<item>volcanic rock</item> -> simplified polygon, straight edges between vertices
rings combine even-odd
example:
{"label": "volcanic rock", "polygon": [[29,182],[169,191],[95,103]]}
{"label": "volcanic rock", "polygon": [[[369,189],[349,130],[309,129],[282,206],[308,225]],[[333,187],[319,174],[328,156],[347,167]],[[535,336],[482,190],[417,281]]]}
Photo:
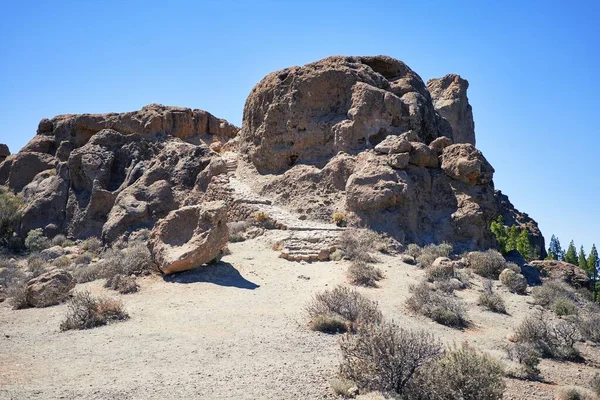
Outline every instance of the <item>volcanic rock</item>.
{"label": "volcanic rock", "polygon": [[57,304],[65,300],[68,296],[69,291],[75,287],[75,282],[71,274],[63,270],[55,269],[39,276],[29,281],[26,288],[26,298],[27,304],[33,307],[45,307]]}

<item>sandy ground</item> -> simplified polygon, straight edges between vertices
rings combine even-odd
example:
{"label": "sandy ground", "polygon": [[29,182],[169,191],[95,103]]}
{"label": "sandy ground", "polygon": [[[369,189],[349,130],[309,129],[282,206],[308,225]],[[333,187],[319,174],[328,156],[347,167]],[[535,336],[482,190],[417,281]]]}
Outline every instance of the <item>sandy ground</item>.
{"label": "sandy ground", "polygon": [[[168,280],[155,275],[140,279],[141,292],[122,296],[102,288],[102,281],[77,286],[76,290],[87,288],[92,292],[121,298],[131,317],[128,321],[85,331],[59,332],[59,326],[66,312],[66,304],[44,309],[12,310],[0,303],[0,399],[319,399],[334,398],[328,383],[336,373],[339,356],[336,336],[308,331],[304,307],[314,293],[344,283],[347,264],[343,262],[299,263],[282,260],[270,248],[270,238],[266,237],[229,245],[232,252],[218,265],[182,274]],[[532,309],[527,297],[514,295],[499,289],[506,301],[509,316],[482,311],[475,303],[481,286],[476,277],[474,288],[458,293],[469,305],[473,327],[463,331],[446,328],[424,318],[410,315],[404,307],[409,285],[421,278],[423,272],[392,257],[381,256],[379,266],[387,276],[378,289],[358,289],[371,298],[377,300],[385,316],[402,326],[431,330],[447,344],[459,344],[465,341],[502,359],[506,337]],[[547,382],[542,383],[507,380],[506,399],[553,399],[558,385],[585,385],[597,370],[597,350],[583,348],[591,363],[579,364],[542,361],[542,373]]]}

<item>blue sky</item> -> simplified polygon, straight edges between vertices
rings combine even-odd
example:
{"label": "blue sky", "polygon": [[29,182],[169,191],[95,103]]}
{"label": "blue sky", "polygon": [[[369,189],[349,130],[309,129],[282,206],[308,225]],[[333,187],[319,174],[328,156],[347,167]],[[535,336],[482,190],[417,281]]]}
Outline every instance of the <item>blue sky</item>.
{"label": "blue sky", "polygon": [[600,1],[455,1],[247,1],[20,1],[4,2],[0,22],[0,139],[15,152],[34,135],[39,119],[65,113],[131,112],[150,102],[201,108],[240,126],[244,102],[251,89],[267,72],[309,62],[334,54],[353,55],[385,54],[403,60],[425,80],[454,71],[470,81],[469,97],[474,110],[478,146],[496,169],[495,183],[519,209],[528,213],[539,222],[547,240],[556,233],[565,247],[570,239],[589,250],[593,241],[600,246],[599,169],[600,130],[597,120],[600,113]]}

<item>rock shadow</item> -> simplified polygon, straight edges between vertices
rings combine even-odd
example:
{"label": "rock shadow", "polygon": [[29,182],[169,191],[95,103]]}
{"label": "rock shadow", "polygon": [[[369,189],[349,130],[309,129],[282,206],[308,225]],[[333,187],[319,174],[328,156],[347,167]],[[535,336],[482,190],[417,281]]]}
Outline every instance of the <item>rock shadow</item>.
{"label": "rock shadow", "polygon": [[253,290],[261,286],[244,278],[232,264],[222,261],[216,264],[202,266],[191,270],[177,273],[170,275],[163,275],[164,281],[168,282],[186,284],[204,282],[212,283],[221,286]]}

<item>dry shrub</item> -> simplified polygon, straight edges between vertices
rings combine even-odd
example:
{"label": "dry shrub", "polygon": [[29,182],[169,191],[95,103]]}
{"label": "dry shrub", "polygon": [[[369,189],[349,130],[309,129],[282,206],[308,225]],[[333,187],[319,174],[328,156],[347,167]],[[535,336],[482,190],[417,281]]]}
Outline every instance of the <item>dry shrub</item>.
{"label": "dry shrub", "polygon": [[590,391],[586,389],[574,387],[567,387],[559,389],[556,395],[555,400],[596,400],[596,396]]}
{"label": "dry shrub", "polygon": [[577,314],[577,308],[575,304],[569,300],[565,299],[557,299],[552,305],[552,311],[558,316],[568,316]]}
{"label": "dry shrub", "polygon": [[336,395],[341,396],[345,398],[351,398],[355,396],[357,387],[355,383],[349,380],[340,378],[334,378],[330,383],[333,390]]}
{"label": "dry shrub", "polygon": [[493,281],[488,279],[484,279],[483,284],[484,291],[480,295],[478,299],[478,304],[484,307],[490,311],[498,313],[506,313],[506,310],[504,300],[497,294],[493,293]]}
{"label": "dry shrub", "polygon": [[383,278],[383,274],[380,269],[366,263],[365,261],[355,260],[350,266],[347,271],[350,282],[356,285],[368,287],[378,287],[377,282]]}
{"label": "dry shrub", "polygon": [[105,252],[101,262],[103,271],[102,273],[104,278],[109,278],[117,274],[126,275],[140,275],[153,269],[154,265],[152,257],[150,252],[145,244],[135,242],[122,250],[111,249]]}
{"label": "dry shrub", "polygon": [[539,286],[532,289],[532,294],[538,304],[549,309],[558,300],[568,300],[572,302],[577,302],[577,296],[573,290],[565,283],[559,281],[549,280],[544,282],[542,286]]}
{"label": "dry shrub", "polygon": [[459,299],[452,297],[447,293],[442,293],[425,282],[421,282],[420,284],[411,286],[409,291],[413,294],[408,298],[407,303],[408,308],[414,312],[421,314],[443,325],[460,328],[468,326],[468,322],[465,307]]}
{"label": "dry shrub", "polygon": [[340,249],[336,249],[333,253],[331,253],[329,258],[330,258],[331,261],[338,261],[342,260],[344,256],[344,252]]}
{"label": "dry shrub", "polygon": [[532,380],[540,380],[540,374],[539,366],[540,360],[540,353],[534,346],[529,343],[525,343],[517,342],[506,350],[510,359],[519,363],[520,369],[511,375],[519,379]]}
{"label": "dry shrub", "polygon": [[589,385],[590,387],[594,392],[597,396],[600,396],[600,374],[598,373],[596,373],[592,378],[590,381]]}
{"label": "dry shrub", "polygon": [[495,250],[491,249],[483,252],[474,252],[468,253],[466,257],[469,267],[477,274],[483,277],[491,279],[498,279],[499,275],[506,267],[507,263],[502,254]]}
{"label": "dry shrub", "polygon": [[75,243],[71,240],[67,239],[67,241],[66,239],[62,245],[63,249],[64,248],[75,246]]}
{"label": "dry shrub", "polygon": [[503,285],[507,287],[509,291],[513,293],[520,294],[525,294],[527,289],[527,282],[525,278],[522,274],[516,272],[512,269],[506,268],[500,274],[499,278]]}
{"label": "dry shrub", "polygon": [[312,321],[321,316],[338,316],[348,325],[350,330],[355,330],[362,325],[375,324],[380,323],[383,318],[376,302],[369,300],[353,289],[341,286],[339,286],[331,290],[327,290],[323,292],[316,294],[306,308],[307,311]]}
{"label": "dry shrub", "polygon": [[229,241],[233,243],[242,242],[246,240],[245,236],[243,235],[248,229],[251,225],[251,223],[247,221],[236,221],[227,223],[228,228],[230,236]]}
{"label": "dry shrub", "polygon": [[28,308],[29,304],[27,302],[27,284],[24,282],[21,282],[9,287],[7,291],[7,294],[10,299],[9,302],[11,308],[15,310]]}
{"label": "dry shrub", "polygon": [[402,256],[401,254],[401,261],[405,263],[410,265],[414,265],[416,264],[416,260],[414,257],[407,254],[403,254]]}
{"label": "dry shrub", "polygon": [[326,333],[334,334],[339,333],[343,333],[348,331],[348,326],[347,321],[340,316],[336,314],[321,314],[312,318],[310,322],[310,329],[314,331],[318,331]]}
{"label": "dry shrub", "polygon": [[366,229],[350,228],[352,229],[347,229],[339,236],[339,246],[349,260],[358,261],[362,261],[368,263],[377,261],[370,253],[377,251],[377,249],[381,247],[381,237],[375,232]]}
{"label": "dry shrub", "polygon": [[38,254],[34,254],[29,257],[27,261],[28,266],[28,270],[31,274],[30,279],[38,276],[46,272],[46,262],[41,258],[40,258]]}
{"label": "dry shrub", "polygon": [[104,264],[100,262],[88,265],[75,265],[71,271],[72,276],[77,283],[85,283],[104,278],[105,276]]}
{"label": "dry shrub", "polygon": [[502,399],[505,388],[504,378],[504,369],[500,363],[485,353],[480,353],[465,343],[462,347],[448,350],[444,354],[442,358],[437,361],[426,377],[426,386],[429,393],[426,398],[430,399],[453,400],[457,399],[472,400],[479,400],[483,399],[490,400]]}
{"label": "dry shrub", "polygon": [[335,212],[334,212],[331,219],[332,223],[333,223],[340,227],[346,226],[347,222],[347,218],[345,214],[341,212],[337,211]]}
{"label": "dry shrub", "polygon": [[414,258],[414,259],[418,258],[421,254],[422,249],[419,245],[412,243],[408,245],[406,250],[405,253],[406,254]]}
{"label": "dry shrub", "polygon": [[420,254],[416,257],[416,261],[426,268],[432,265],[435,260],[440,257],[448,257],[451,253],[453,249],[451,245],[447,243],[443,243],[438,245],[430,244],[425,246],[421,249]]}
{"label": "dry shrub", "polygon": [[61,234],[57,234],[51,241],[52,245],[55,246],[63,246],[67,239],[65,235]]}
{"label": "dry shrub", "polygon": [[440,281],[447,280],[454,278],[454,266],[450,263],[433,263],[426,267],[425,273],[426,279],[430,282]]}
{"label": "dry shrub", "polygon": [[370,390],[377,390],[405,395],[413,377],[430,363],[434,362],[441,352],[441,346],[434,336],[427,332],[406,330],[391,323],[383,323],[376,325],[369,325],[360,329],[356,335],[345,335],[340,342],[342,360],[340,371],[341,376],[356,383],[360,388]]}
{"label": "dry shrub", "polygon": [[61,323],[60,327],[61,331],[89,329],[99,326],[105,325],[112,322],[129,319],[129,316],[125,311],[121,302],[113,299],[93,297],[88,291],[78,292],[74,295],[69,304],[69,309],[65,320]]}
{"label": "dry shrub", "polygon": [[85,265],[90,264],[94,257],[92,253],[88,251],[85,252],[85,253],[78,255],[77,256],[73,258],[73,262],[78,265],[84,264]]}
{"label": "dry shrub", "polygon": [[124,294],[134,293],[138,291],[139,287],[136,282],[135,278],[131,276],[127,276],[119,274],[116,274],[106,280],[104,287],[107,288],[118,291],[119,293]]}
{"label": "dry shrub", "polygon": [[81,244],[81,249],[85,251],[88,251],[95,254],[99,253],[102,248],[102,243],[100,239],[92,236],[84,240]]}
{"label": "dry shrub", "polygon": [[14,260],[8,259],[0,259],[0,286],[7,288],[11,286],[19,283],[26,279],[25,275],[18,266]]}
{"label": "dry shrub", "polygon": [[540,313],[526,318],[517,328],[515,334],[515,342],[530,344],[543,357],[577,361],[581,359],[575,345],[580,338],[579,332],[574,323],[565,320],[554,323],[549,320],[543,313]]}
{"label": "dry shrub", "polygon": [[67,256],[61,256],[52,261],[52,266],[62,269],[66,269],[70,267],[72,263],[70,258]]}
{"label": "dry shrub", "polygon": [[585,313],[577,318],[576,322],[583,339],[590,341],[596,344],[600,344],[600,315],[597,313],[589,313]]}

